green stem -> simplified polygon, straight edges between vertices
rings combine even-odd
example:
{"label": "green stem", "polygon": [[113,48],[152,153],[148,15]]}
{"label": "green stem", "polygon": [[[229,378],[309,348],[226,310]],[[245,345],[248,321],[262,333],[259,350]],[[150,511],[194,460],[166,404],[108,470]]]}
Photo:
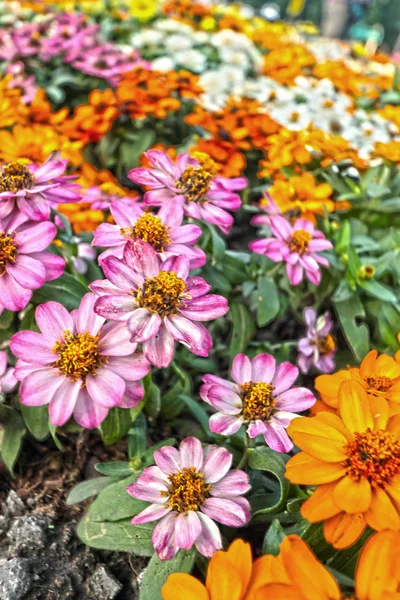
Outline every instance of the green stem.
{"label": "green stem", "polygon": [[246,467],[248,460],[248,449],[253,448],[255,447],[256,443],[256,438],[249,438],[249,437],[246,432],[245,437],[245,442],[244,451],[242,456],[236,468],[239,469],[243,469]]}
{"label": "green stem", "polygon": [[174,361],[172,361],[171,366],[174,372],[175,372],[179,379],[182,384],[185,384],[186,380],[185,376],[183,372]]}

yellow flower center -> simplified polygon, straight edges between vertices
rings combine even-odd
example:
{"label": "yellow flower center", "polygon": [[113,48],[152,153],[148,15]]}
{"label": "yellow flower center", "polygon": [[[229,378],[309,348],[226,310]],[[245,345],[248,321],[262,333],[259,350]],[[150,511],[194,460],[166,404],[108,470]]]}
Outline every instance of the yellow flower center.
{"label": "yellow flower center", "polygon": [[208,154],[200,151],[194,151],[191,156],[198,161],[201,167],[213,175],[217,174],[218,170],[217,164],[215,162]]}
{"label": "yellow flower center", "polygon": [[98,344],[100,333],[94,336],[89,333],[83,333],[73,334],[68,330],[64,330],[62,339],[57,341],[51,350],[59,356],[54,366],[74,381],[81,378],[85,379],[87,375],[94,375],[99,367],[101,367],[106,358],[101,356],[98,349]]}
{"label": "yellow flower center", "polygon": [[242,414],[246,422],[247,421],[260,420],[265,421],[270,418],[274,410],[275,404],[275,400],[272,396],[274,386],[261,382],[246,382],[239,387],[241,387],[243,404]]}
{"label": "yellow flower center", "polygon": [[186,513],[189,511],[197,511],[208,496],[212,487],[211,485],[206,483],[202,474],[197,471],[195,467],[187,467],[177,473],[169,475],[170,486],[168,492],[161,492],[162,497],[169,496],[168,505],[175,511],[179,513]]}
{"label": "yellow flower center", "polygon": [[156,277],[146,279],[142,288],[138,293],[137,299],[141,307],[147,308],[152,312],[158,313],[162,317],[166,316],[174,312],[181,302],[186,288],[185,282],[172,271],[160,271]]}
{"label": "yellow flower center", "polygon": [[357,481],[366,477],[373,487],[384,487],[390,480],[394,476],[400,472],[400,444],[396,439],[392,433],[382,430],[374,430],[368,429],[362,433],[355,433],[355,439],[346,445],[345,450],[348,457],[346,464],[348,468],[347,472],[350,477]]}
{"label": "yellow flower center", "polygon": [[294,231],[292,238],[289,243],[289,248],[292,252],[296,252],[300,255],[304,254],[307,251],[309,243],[312,238],[312,234],[304,230],[301,229]]}
{"label": "yellow flower center", "polygon": [[138,238],[151,245],[156,252],[162,252],[165,246],[171,242],[171,239],[168,234],[169,230],[162,222],[160,218],[150,213],[145,213],[139,217],[133,228],[121,228],[121,234],[125,237],[132,239]]}
{"label": "yellow flower center", "polygon": [[366,378],[367,385],[369,390],[372,390],[380,392],[386,392],[390,390],[392,386],[392,379],[386,376],[373,375]]}
{"label": "yellow flower center", "polygon": [[322,338],[318,338],[317,345],[319,352],[322,356],[328,355],[334,350],[336,345],[334,337],[330,334],[328,334],[328,335]]}
{"label": "yellow flower center", "polygon": [[32,174],[25,165],[23,161],[17,161],[12,161],[3,165],[0,177],[0,192],[10,191],[15,193],[16,192],[23,189],[29,189],[33,186],[34,178]]}
{"label": "yellow flower center", "polygon": [[332,108],[334,106],[334,102],[332,100],[328,99],[326,99],[323,104],[323,107],[326,108]]}
{"label": "yellow flower center", "polygon": [[16,244],[13,237],[10,235],[8,235],[4,232],[0,232],[0,276],[4,275],[6,271],[6,267],[8,263],[14,263],[16,259],[18,253]]}
{"label": "yellow flower center", "polygon": [[291,113],[290,118],[291,122],[295,123],[298,122],[298,121],[300,117],[300,113],[295,111]]}
{"label": "yellow flower center", "polygon": [[374,266],[370,265],[364,265],[359,268],[358,273],[359,278],[363,280],[368,280],[374,277],[375,273],[375,269]]}
{"label": "yellow flower center", "polygon": [[213,174],[201,166],[197,167],[193,166],[188,166],[182,174],[180,178],[176,183],[176,187],[183,192],[188,201],[199,202],[203,202],[206,194],[209,190]]}

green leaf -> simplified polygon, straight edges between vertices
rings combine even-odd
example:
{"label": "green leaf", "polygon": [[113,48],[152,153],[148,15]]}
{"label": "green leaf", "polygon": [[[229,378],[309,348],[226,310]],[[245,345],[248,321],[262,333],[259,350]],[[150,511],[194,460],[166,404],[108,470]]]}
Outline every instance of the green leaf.
{"label": "green leaf", "polygon": [[13,469],[21,449],[23,438],[25,434],[25,430],[23,420],[21,416],[17,411],[10,407],[0,405],[0,455],[3,462],[12,475],[14,474]]}
{"label": "green leaf", "polygon": [[127,487],[137,479],[141,472],[137,472],[132,474],[128,477],[120,481],[111,484],[103,490],[91,505],[90,510],[90,517],[92,521],[118,521],[136,515],[149,505],[145,502],[132,497],[127,491]]}
{"label": "green leaf", "polygon": [[278,556],[279,552],[280,545],[286,534],[283,528],[282,528],[278,519],[274,519],[271,524],[264,538],[262,549],[262,554],[270,554],[274,556]]}
{"label": "green leaf", "polygon": [[348,249],[348,267],[349,271],[354,279],[356,279],[358,275],[358,270],[360,269],[361,265],[361,261],[357,253],[354,249],[353,246],[349,246]]}
{"label": "green leaf", "polygon": [[278,315],[280,304],[278,290],[274,280],[262,274],[258,279],[258,284],[257,289],[253,292],[252,297],[256,304],[257,314],[257,323],[259,327],[264,326],[273,320]]}
{"label": "green leaf", "polygon": [[374,279],[366,280],[359,281],[359,286],[363,288],[368,294],[383,301],[393,303],[397,303],[397,299],[394,293],[387,287]]}
{"label": "green leaf", "polygon": [[32,300],[35,304],[40,304],[52,300],[56,301],[64,305],[67,310],[77,309],[83,296],[89,291],[87,287],[83,285],[80,281],[68,273],[64,273],[61,277],[53,281],[45,283],[40,289],[34,292]]}
{"label": "green leaf", "polygon": [[105,420],[101,423],[100,428],[103,442],[108,445],[114,444],[125,437],[130,429],[132,421],[130,411],[129,409],[123,409],[116,406],[110,410]]}
{"label": "green leaf", "polygon": [[55,426],[50,422],[49,423],[49,430],[53,440],[57,448],[61,451],[63,451],[63,446],[59,439],[57,435],[57,427]]}
{"label": "green leaf", "polygon": [[144,573],[142,582],[140,588],[139,600],[162,600],[161,591],[162,586],[166,583],[169,575],[176,572],[187,573],[191,572],[195,562],[197,551],[193,548],[187,551],[181,550],[171,560],[165,561],[159,559],[154,553]]}
{"label": "green leaf", "polygon": [[320,523],[308,524],[308,522],[304,520],[307,525],[306,529],[301,535],[302,539],[307,543],[320,560],[324,561],[328,559],[334,555],[335,551],[333,547],[325,540],[323,532],[323,525]]}
{"label": "green leaf", "polygon": [[245,352],[249,343],[255,334],[256,329],[254,319],[252,315],[244,303],[238,302],[230,302],[230,313],[232,321],[232,330],[229,351],[230,358],[233,359],[237,354]]}
{"label": "green leaf", "polygon": [[225,241],[219,234],[216,227],[206,222],[208,228],[211,234],[212,245],[213,253],[214,264],[218,264],[222,262],[225,252],[227,246]]}
{"label": "green leaf", "polygon": [[161,416],[167,417],[168,419],[172,419],[179,415],[184,407],[184,402],[178,397],[182,394],[190,395],[192,391],[192,381],[190,376],[186,371],[179,367],[180,376],[171,388],[167,392],[162,395],[161,402]]}
{"label": "green leaf", "polygon": [[152,382],[151,381],[150,391],[145,407],[145,413],[150,417],[154,419],[158,416],[161,408],[161,394],[159,386]]}
{"label": "green leaf", "polygon": [[144,452],[145,452],[147,444],[147,427],[146,420],[143,414],[139,414],[134,423],[131,429],[129,430],[127,439],[128,447],[128,455],[130,459],[137,457],[141,457]]}
{"label": "green leaf", "polygon": [[347,252],[350,242],[351,230],[350,224],[348,220],[345,220],[341,225],[337,233],[335,245],[335,249],[338,254],[343,254],[341,253]]}
{"label": "green leaf", "polygon": [[365,544],[367,540],[371,535],[371,530],[367,529],[357,541],[351,547],[336,553],[335,555],[329,563],[329,567],[333,568],[350,577],[354,577],[357,562],[360,551]]}
{"label": "green leaf", "polygon": [[28,406],[21,403],[20,407],[26,426],[29,431],[37,440],[42,441],[49,435],[49,422],[48,407],[47,405],[39,406]]}
{"label": "green leaf", "polygon": [[94,465],[96,471],[104,475],[117,478],[120,477],[126,477],[132,474],[133,470],[130,466],[129,462],[125,461],[113,461],[115,462],[103,463],[98,463]]}
{"label": "green leaf", "polygon": [[81,482],[74,486],[69,493],[66,500],[66,505],[73,505],[82,502],[91,497],[96,496],[103,490],[113,482],[113,479],[109,477],[100,477]]}
{"label": "green leaf", "polygon": [[284,475],[286,468],[286,463],[289,458],[286,454],[276,452],[265,446],[262,446],[248,450],[248,460],[250,468],[258,471],[262,471],[266,473],[272,474],[278,479],[279,485],[279,494],[267,494],[273,502],[272,504],[255,511],[253,518],[261,517],[263,515],[279,512],[286,504],[287,497],[289,492],[290,484]]}
{"label": "green leaf", "polygon": [[4,309],[2,313],[0,316],[0,330],[6,330],[11,326],[14,316],[15,313],[11,311],[5,310]]}
{"label": "green leaf", "polygon": [[356,318],[365,318],[365,311],[363,305],[357,296],[348,299],[344,302],[335,302],[334,305],[345,337],[357,360],[361,362],[368,352],[369,348],[369,333],[368,326],[364,323],[357,325]]}
{"label": "green leaf", "polygon": [[77,533],[82,542],[91,547],[100,549],[123,552],[129,552],[139,556],[151,556],[153,553],[153,547],[151,541],[152,532],[154,528],[154,523],[149,523],[141,525],[132,526],[129,519],[113,522],[96,522],[91,520],[90,512],[80,521],[77,529]]}
{"label": "green leaf", "polygon": [[184,394],[183,393],[180,397],[184,402],[186,406],[199,423],[206,434],[210,437],[215,437],[210,433],[209,426],[209,416],[201,404],[190,397]]}

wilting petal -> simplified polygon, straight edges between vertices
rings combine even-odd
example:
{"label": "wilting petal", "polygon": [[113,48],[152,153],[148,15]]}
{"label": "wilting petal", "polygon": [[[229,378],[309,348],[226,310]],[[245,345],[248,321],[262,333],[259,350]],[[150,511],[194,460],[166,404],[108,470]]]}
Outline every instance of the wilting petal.
{"label": "wilting petal", "polygon": [[151,364],[159,368],[166,367],[170,364],[174,356],[174,348],[175,344],[174,339],[167,330],[163,323],[157,334],[152,338],[143,343],[142,347],[144,355]]}
{"label": "wilting petal", "polygon": [[223,316],[229,309],[227,299],[221,296],[212,294],[209,294],[189,301],[188,300],[180,310],[183,315],[188,318],[197,321],[209,321]]}
{"label": "wilting petal", "polygon": [[123,292],[130,293],[132,289],[136,289],[143,284],[143,279],[141,275],[135,272],[135,270],[124,261],[114,256],[109,256],[103,260],[101,265],[106,278]]}
{"label": "wilting petal", "polygon": [[275,422],[265,423],[265,431],[264,435],[266,443],[274,450],[278,452],[288,452],[293,448],[293,443],[290,439],[284,427]]}
{"label": "wilting petal", "polygon": [[206,328],[199,323],[195,323],[184,317],[178,314],[173,314],[163,320],[168,331],[174,339],[188,347],[190,351],[199,356],[208,356],[208,353],[212,346],[212,340],[210,335]]}
{"label": "wilting petal", "polygon": [[175,527],[175,540],[178,547],[184,549],[189,550],[200,535],[202,528],[201,522],[195,511],[189,511],[186,513],[182,513],[177,517]]}
{"label": "wilting petal", "polygon": [[144,242],[138,238],[127,243],[124,250],[123,260],[126,265],[140,274],[146,279],[157,276],[159,269],[159,260],[157,254],[151,245]]}
{"label": "wilting petal", "polygon": [[178,550],[178,547],[175,540],[175,535],[176,513],[168,513],[156,526],[152,535],[152,544],[158,556],[161,560],[169,560],[174,557]]}
{"label": "wilting petal", "polygon": [[141,343],[155,336],[159,329],[162,322],[161,318],[157,313],[149,311],[147,308],[138,308],[133,312],[128,321],[128,328],[131,334],[131,341],[135,343]]}
{"label": "wilting petal", "polygon": [[121,408],[132,408],[138,405],[139,402],[143,399],[144,395],[144,387],[140,382],[136,381],[126,381],[125,390],[124,396],[118,405]]}
{"label": "wilting petal", "polygon": [[94,308],[95,312],[103,317],[112,321],[126,321],[136,308],[133,297],[128,295],[113,295],[111,296],[102,296],[96,300]]}

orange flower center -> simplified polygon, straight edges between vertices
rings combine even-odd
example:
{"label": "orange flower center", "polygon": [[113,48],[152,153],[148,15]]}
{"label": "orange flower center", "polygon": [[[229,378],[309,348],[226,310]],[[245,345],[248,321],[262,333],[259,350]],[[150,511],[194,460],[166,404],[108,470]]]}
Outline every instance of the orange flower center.
{"label": "orange flower center", "polygon": [[51,350],[59,356],[54,366],[74,381],[81,378],[85,379],[87,375],[94,375],[99,367],[101,367],[106,358],[101,356],[98,349],[98,344],[100,333],[94,336],[89,333],[83,333],[73,334],[68,330],[64,330],[62,339],[57,341]]}
{"label": "orange flower center", "polygon": [[169,230],[162,222],[160,218],[150,213],[145,213],[139,217],[133,228],[121,228],[121,234],[125,237],[132,239],[138,238],[151,245],[156,252],[162,252],[165,246],[171,242],[171,239],[168,234]]}
{"label": "orange flower center", "polygon": [[328,335],[322,338],[318,338],[317,345],[319,352],[322,356],[328,355],[334,350],[336,345],[334,337],[330,334],[328,334]]}
{"label": "orange flower center", "polygon": [[242,414],[246,422],[247,421],[260,420],[265,421],[269,419],[274,411],[275,404],[275,400],[272,395],[274,386],[261,382],[246,382],[239,387],[241,387],[243,404]]}
{"label": "orange flower center", "polygon": [[392,386],[392,379],[386,376],[373,375],[366,378],[367,385],[369,390],[372,390],[382,392],[386,392],[390,390]]}
{"label": "orange flower center", "polygon": [[201,166],[197,167],[193,166],[188,166],[182,174],[180,178],[176,183],[176,187],[184,193],[188,201],[203,202],[206,194],[209,191],[213,174]]}
{"label": "orange flower center", "polygon": [[300,255],[304,254],[307,251],[309,243],[312,238],[312,234],[304,230],[301,229],[294,231],[292,238],[289,243],[289,248],[292,252],[296,252]]}
{"label": "orange flower center", "polygon": [[179,513],[186,513],[189,511],[197,511],[208,496],[212,487],[211,485],[206,483],[202,474],[197,471],[195,467],[189,467],[168,476],[170,483],[168,491],[160,492],[163,497],[169,496],[168,505],[175,511]]}
{"label": "orange flower center", "polygon": [[149,310],[158,314],[162,317],[166,316],[173,312],[178,307],[182,300],[186,287],[185,282],[172,271],[160,271],[156,277],[146,279],[142,288],[137,295],[137,299],[141,307],[147,308]]}
{"label": "orange flower center", "polygon": [[0,192],[10,191],[15,193],[16,192],[23,189],[28,189],[32,188],[34,182],[34,178],[32,174],[25,165],[23,161],[12,161],[3,165],[0,177]]}
{"label": "orange flower center", "polygon": [[394,476],[400,472],[400,444],[396,439],[392,433],[382,430],[374,430],[368,429],[362,433],[354,433],[355,437],[354,441],[348,443],[345,448],[348,458],[346,462],[348,475],[353,479],[357,481],[366,477],[373,487],[384,487],[387,482]]}
{"label": "orange flower center", "polygon": [[6,271],[6,267],[9,263],[13,264],[15,261],[18,253],[16,244],[13,237],[10,235],[8,235],[4,232],[0,232],[0,276],[4,275]]}

